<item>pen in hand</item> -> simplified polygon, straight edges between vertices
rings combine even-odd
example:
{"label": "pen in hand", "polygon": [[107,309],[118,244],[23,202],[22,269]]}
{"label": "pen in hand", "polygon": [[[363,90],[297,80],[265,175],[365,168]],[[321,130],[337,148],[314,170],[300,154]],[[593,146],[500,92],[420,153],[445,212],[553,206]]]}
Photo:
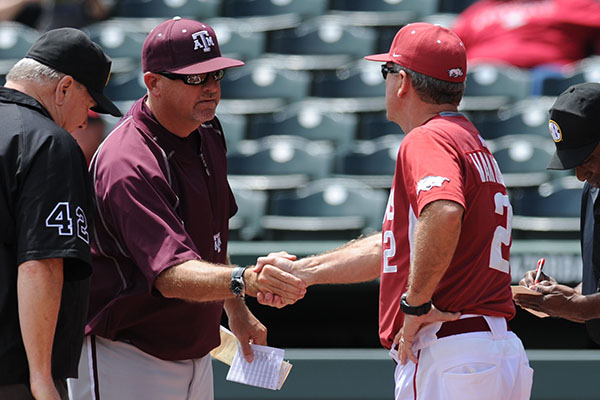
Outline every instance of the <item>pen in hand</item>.
{"label": "pen in hand", "polygon": [[540,258],[537,263],[537,267],[534,282],[534,284],[537,284],[539,282],[544,264],[545,262],[545,258]]}

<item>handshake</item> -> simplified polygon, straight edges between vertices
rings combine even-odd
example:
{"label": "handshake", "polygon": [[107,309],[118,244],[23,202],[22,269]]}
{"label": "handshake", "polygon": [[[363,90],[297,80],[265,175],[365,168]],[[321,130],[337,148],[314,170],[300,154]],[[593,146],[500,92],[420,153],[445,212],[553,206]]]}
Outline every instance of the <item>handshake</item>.
{"label": "handshake", "polygon": [[308,273],[304,268],[303,260],[297,261],[295,256],[283,251],[258,258],[255,266],[251,266],[244,271],[244,280],[247,294],[256,298],[260,304],[280,308],[294,303],[298,300],[303,298],[306,292],[306,288],[313,283],[308,281]]}

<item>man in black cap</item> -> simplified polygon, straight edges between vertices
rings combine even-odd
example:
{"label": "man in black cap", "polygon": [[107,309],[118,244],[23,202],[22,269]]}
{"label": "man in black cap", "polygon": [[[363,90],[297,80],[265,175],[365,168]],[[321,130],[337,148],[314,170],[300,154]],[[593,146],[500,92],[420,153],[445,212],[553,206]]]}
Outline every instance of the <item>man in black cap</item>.
{"label": "man in black cap", "polygon": [[585,322],[590,336],[595,342],[600,344],[600,299],[598,282],[600,282],[600,263],[598,259],[600,252],[600,228],[595,228],[600,219],[600,201],[597,201],[600,183],[600,83],[585,83],[572,86],[560,95],[550,110],[549,130],[556,146],[556,151],[547,169],[563,170],[575,168],[577,178],[585,183],[582,198],[581,221],[582,233],[581,237],[583,270],[583,280],[575,289],[559,284],[552,278],[543,274],[539,283],[534,285],[535,271],[529,271],[521,281],[521,285],[529,286],[544,295],[517,295],[515,300],[520,306],[544,312],[552,316],[564,318],[577,322]]}
{"label": "man in black cap", "polygon": [[91,256],[89,248],[91,229],[92,189],[83,153],[69,132],[86,126],[88,109],[119,116],[119,109],[102,94],[110,74],[111,62],[101,49],[79,30],[64,28],[47,32],[36,41],[24,58],[13,67],[6,77],[5,87],[0,88],[0,188],[0,219],[2,226],[0,233],[0,376],[0,399],[67,399],[66,378],[76,377],[88,301]]}

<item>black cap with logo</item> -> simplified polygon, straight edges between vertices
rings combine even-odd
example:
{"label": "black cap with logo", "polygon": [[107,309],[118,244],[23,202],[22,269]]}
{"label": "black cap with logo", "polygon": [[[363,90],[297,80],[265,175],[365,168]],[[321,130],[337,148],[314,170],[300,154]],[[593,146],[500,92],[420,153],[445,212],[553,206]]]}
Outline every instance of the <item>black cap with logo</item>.
{"label": "black cap with logo", "polygon": [[109,114],[119,117],[121,113],[117,107],[102,93],[110,77],[111,61],[105,54],[102,49],[80,30],[72,28],[59,28],[47,32],[40,36],[24,57],[33,59],[60,72],[72,76],[75,80],[84,85],[97,104],[92,110],[100,113]]}
{"label": "black cap with logo", "polygon": [[600,83],[593,83],[589,82],[571,86],[566,91],[559,95],[550,111],[549,129],[556,146],[556,152],[546,169],[561,170],[574,168],[583,163],[600,143]]}

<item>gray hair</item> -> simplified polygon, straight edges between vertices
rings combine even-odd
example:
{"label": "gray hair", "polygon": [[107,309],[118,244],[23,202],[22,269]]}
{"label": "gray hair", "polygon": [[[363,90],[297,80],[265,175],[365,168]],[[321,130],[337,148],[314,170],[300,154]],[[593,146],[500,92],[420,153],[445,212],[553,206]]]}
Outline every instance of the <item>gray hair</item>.
{"label": "gray hair", "polygon": [[6,81],[34,81],[40,83],[49,82],[61,79],[66,75],[33,59],[29,58],[23,58],[13,66],[6,76]]}
{"label": "gray hair", "polygon": [[413,85],[417,93],[422,101],[432,104],[449,104],[458,105],[463,97],[465,86],[465,82],[450,82],[441,80],[422,74],[401,66],[397,66],[397,69],[405,71],[410,78]]}

